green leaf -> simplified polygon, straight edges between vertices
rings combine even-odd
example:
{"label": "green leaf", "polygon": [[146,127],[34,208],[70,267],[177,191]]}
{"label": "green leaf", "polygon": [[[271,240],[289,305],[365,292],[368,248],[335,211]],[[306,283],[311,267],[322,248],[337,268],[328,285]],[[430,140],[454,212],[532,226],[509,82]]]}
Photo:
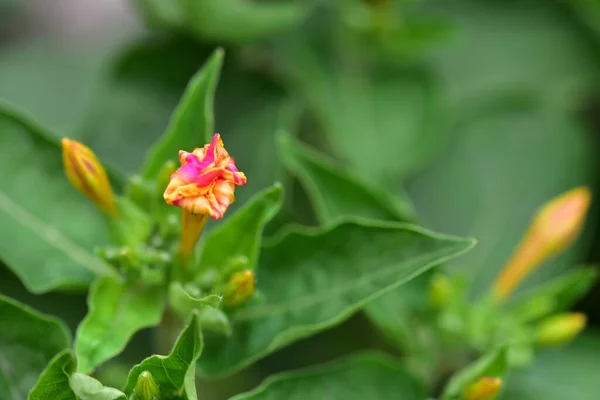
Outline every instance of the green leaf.
{"label": "green leaf", "polygon": [[52,357],[62,350],[70,346],[70,334],[59,320],[40,313],[7,297],[0,295],[0,314],[1,318],[0,329],[0,398],[9,400],[25,398],[41,372]]}
{"label": "green leaf", "polygon": [[137,246],[146,242],[151,233],[153,226],[153,222],[148,214],[138,207],[133,201],[126,197],[118,196],[116,201],[119,217],[110,221],[111,232],[116,243],[127,246]]}
{"label": "green leaf", "polygon": [[[434,163],[410,182],[408,189],[422,224],[442,232],[477,237],[479,245],[458,263],[448,267],[451,272],[468,274],[472,280],[473,296],[485,293],[525,233],[535,212],[547,201],[576,186],[593,183],[596,174],[593,138],[584,131],[581,125],[568,116],[546,111],[532,104],[513,104],[495,101],[482,111],[476,111],[455,126],[453,142]],[[584,232],[581,238],[565,252],[536,270],[522,284],[519,289],[528,289],[557,275],[580,260],[587,247],[589,235]]]}
{"label": "green leaf", "polygon": [[588,267],[566,272],[558,277],[527,291],[522,292],[512,300],[510,306],[512,314],[523,316],[534,316],[534,318],[540,318],[549,314],[568,310],[574,304],[592,288],[598,277],[598,273],[594,268]]}
{"label": "green leaf", "polygon": [[600,356],[600,337],[596,331],[585,335],[566,346],[539,352],[533,364],[528,368],[522,371],[515,371],[508,376],[506,387],[501,397],[502,400],[537,400],[541,399],[548,400],[562,400],[566,399],[581,400],[596,400],[600,391],[600,381],[598,377],[598,360]]}
{"label": "green leaf", "polygon": [[83,400],[126,400],[126,397],[124,393],[114,388],[106,387],[99,381],[91,377],[81,373],[73,373],[70,378],[69,384],[73,392],[74,392],[78,399]]}
{"label": "green leaf", "polygon": [[133,367],[129,374],[124,391],[129,395],[133,392],[139,375],[146,370],[151,373],[160,390],[161,398],[168,398],[176,393],[180,395],[185,394],[185,398],[191,400],[197,400],[195,384],[195,364],[197,360],[202,352],[203,342],[197,313],[193,313],[186,328],[179,336],[171,353],[167,356],[154,355],[146,359],[141,363]]}
{"label": "green leaf", "polygon": [[191,80],[179,104],[173,114],[169,126],[164,134],[152,148],[147,158],[143,173],[146,178],[152,178],[157,174],[167,160],[178,160],[178,151],[184,149],[190,151],[197,147],[201,147],[211,140],[214,128],[214,117],[213,108],[214,96],[225,52],[221,49],[217,49],[206,63]]}
{"label": "green leaf", "polygon": [[88,296],[88,302],[89,312],[78,328],[76,336],[75,349],[79,363],[78,372],[91,373],[98,365],[121,352],[131,338],[138,330],[157,325],[161,319],[164,302],[164,294],[158,288],[142,288],[109,278],[104,278],[97,281],[92,287]]}
{"label": "green leaf", "polygon": [[482,377],[497,377],[502,378],[507,373],[508,365],[506,350],[505,348],[500,348],[492,351],[484,355],[473,363],[458,372],[451,378],[446,387],[441,398],[443,400],[458,400],[462,399],[462,394],[467,387]]}
{"label": "green leaf", "polygon": [[191,294],[184,288],[180,282],[172,282],[169,286],[169,302],[174,311],[175,311],[185,320],[193,310],[199,310],[205,307],[217,307],[221,304],[222,296],[212,294],[201,297],[196,297]]}
{"label": "green leaf", "polygon": [[283,197],[283,190],[281,184],[277,183],[271,187],[257,194],[233,215],[211,232],[203,243],[200,258],[199,269],[212,267],[222,271],[233,262],[242,257],[247,260],[245,269],[254,269],[258,260],[263,230],[265,226],[277,213],[280,209]]}
{"label": "green leaf", "polygon": [[278,400],[284,398],[291,400],[310,399],[352,400],[379,399],[425,400],[428,396],[426,390],[421,383],[408,373],[397,361],[385,356],[377,354],[361,354],[326,364],[302,370],[283,373],[269,378],[257,388],[247,393],[235,396],[230,400]]}
{"label": "green leaf", "polygon": [[74,353],[70,349],[66,349],[55,356],[41,374],[34,387],[29,393],[28,400],[46,400],[50,399],[57,400],[78,400],[69,385],[69,377],[75,372],[77,364]]}
{"label": "green leaf", "polygon": [[323,228],[289,232],[262,250],[257,271],[257,288],[261,296],[231,315],[233,326],[233,338],[226,340],[210,342],[199,365],[201,374],[208,376],[220,376],[242,368],[272,352],[302,338],[309,336],[343,321],[368,302],[410,280],[433,266],[464,253],[473,246],[474,241],[438,235],[414,226],[405,224],[357,219]]}
{"label": "green leaf", "polygon": [[281,133],[278,138],[278,148],[283,162],[286,166],[300,181],[309,195],[320,223],[327,223],[339,218],[358,215],[362,217],[386,220],[409,220],[414,218],[414,213],[411,205],[407,199],[399,200],[380,188],[371,186],[332,161],[325,156],[294,140],[288,135]]}
{"label": "green leaf", "polygon": [[0,227],[3,239],[0,243],[0,257],[23,282],[30,292],[39,293],[62,287],[87,285],[95,275],[115,275],[113,269],[94,255],[91,249],[109,242],[106,224],[101,214],[88,199],[71,186],[63,171],[61,150],[50,134],[5,106],[0,106],[0,149],[3,149],[0,161]]}
{"label": "green leaf", "polygon": [[184,13],[187,18],[184,23],[187,28],[201,39],[208,39],[212,41],[223,41],[237,43],[244,43],[253,42],[274,34],[279,31],[292,28],[302,22],[310,9],[306,2],[299,1],[279,3],[262,3],[253,1],[223,0],[216,2],[209,0],[184,0],[183,5]]}

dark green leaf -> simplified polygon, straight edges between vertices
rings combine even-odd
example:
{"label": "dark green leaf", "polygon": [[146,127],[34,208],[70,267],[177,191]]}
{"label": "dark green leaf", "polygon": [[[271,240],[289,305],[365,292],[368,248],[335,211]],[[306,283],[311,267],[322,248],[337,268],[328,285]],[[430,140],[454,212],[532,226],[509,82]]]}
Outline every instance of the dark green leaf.
{"label": "dark green leaf", "polygon": [[129,396],[132,393],[135,387],[138,377],[142,372],[147,371],[151,373],[155,381],[159,386],[161,396],[168,398],[175,394],[184,394],[186,399],[193,400],[197,399],[195,384],[195,364],[197,360],[202,352],[203,344],[201,332],[197,313],[193,313],[187,326],[177,340],[174,347],[169,356],[163,356],[155,355],[146,359],[141,363],[133,367],[129,374],[126,386],[124,390]]}
{"label": "dark green leaf", "polygon": [[42,314],[5,296],[0,295],[0,398],[10,400],[16,400],[25,398],[28,392],[33,386],[40,373],[53,356],[70,345],[70,335],[62,323],[56,319]]}
{"label": "dark green leaf", "polygon": [[40,293],[60,287],[88,284],[96,274],[114,275],[112,268],[94,255],[92,251],[94,247],[108,243],[108,231],[102,215],[87,198],[71,186],[63,171],[61,150],[49,134],[28,120],[5,107],[0,107],[0,149],[4,149],[0,161],[0,227],[4,237],[0,243],[0,256],[31,292]]}
{"label": "dark green leaf", "polygon": [[161,319],[164,302],[164,295],[160,289],[136,287],[111,278],[104,278],[97,281],[91,289],[88,298],[89,313],[82,322],[77,331],[75,347],[79,364],[78,371],[85,373],[92,372],[99,364],[120,353],[134,334],[141,329],[157,325]]}
{"label": "dark green leaf", "polygon": [[211,140],[214,129],[214,115],[213,108],[214,96],[225,52],[221,49],[217,49],[203,67],[191,80],[171,119],[169,126],[164,134],[153,147],[147,159],[144,169],[144,176],[148,178],[154,177],[167,160],[178,160],[178,151],[184,149],[190,151],[197,147],[201,147]]}
{"label": "dark green leaf", "polygon": [[350,216],[359,216],[369,218],[387,220],[405,220],[414,218],[414,213],[408,200],[401,201],[377,187],[372,187],[326,157],[295,141],[289,136],[282,133],[278,139],[278,148],[283,162],[290,171],[300,180],[310,197],[318,217],[321,223],[327,223],[339,218]]}
{"label": "dark green leaf", "polygon": [[[476,237],[480,245],[450,269],[454,272],[467,272],[472,277],[474,294],[484,293],[508,259],[527,229],[533,216],[539,207],[554,197],[576,186],[591,183],[596,175],[595,169],[592,138],[572,119],[558,113],[550,113],[531,105],[510,105],[505,102],[490,105],[484,112],[477,112],[456,126],[453,143],[433,165],[410,182],[409,191],[421,220],[424,225],[442,232]],[[575,264],[586,247],[586,234],[561,256],[548,262],[526,279],[521,288],[527,288],[557,275],[566,268]]]}
{"label": "dark green leaf", "polygon": [[438,235],[410,225],[357,219],[321,229],[289,232],[262,250],[257,273],[257,288],[262,296],[231,315],[234,335],[231,339],[210,343],[199,365],[202,375],[223,375],[239,369],[290,343],[323,330],[344,320],[366,303],[406,282],[435,265],[462,254],[473,246],[473,241]]}
{"label": "dark green leaf", "polygon": [[73,373],[70,378],[69,384],[73,392],[74,392],[78,399],[83,400],[126,400],[125,394],[116,389],[104,386],[101,382],[91,377],[81,373]]}
{"label": "dark green leaf", "polygon": [[185,25],[187,29],[196,34],[199,38],[217,41],[224,41],[238,43],[242,42],[246,43],[256,41],[279,31],[296,26],[304,19],[308,11],[307,1],[261,3],[253,1],[223,0],[216,2],[209,0],[184,0],[184,13],[186,17]]}
{"label": "dark green leaf", "polygon": [[375,354],[363,354],[332,363],[303,370],[284,373],[267,379],[262,385],[248,393],[235,396],[230,400],[277,400],[282,399],[297,400],[313,399],[346,400],[387,399],[397,398],[404,400],[423,400],[427,398],[427,392],[420,382],[413,377],[397,362],[387,357]]}
{"label": "dark green leaf", "polygon": [[[41,374],[34,387],[29,393],[28,400],[78,400],[69,385],[69,377],[75,372],[77,363],[76,362],[75,356],[71,350],[64,350],[53,358]],[[8,398],[17,400],[18,397]]]}
{"label": "dark green leaf", "polygon": [[467,387],[482,377],[494,377],[503,378],[507,372],[508,368],[506,349],[501,348],[492,351],[458,372],[450,379],[443,393],[442,400],[458,400],[462,399],[462,394]]}
{"label": "dark green leaf", "polygon": [[596,400],[600,391],[600,381],[598,377],[598,361],[600,357],[600,336],[596,333],[588,333],[567,346],[543,351],[536,355],[536,360],[530,367],[522,371],[515,371],[508,376],[506,389],[502,392],[501,400],[563,400],[567,399],[580,400]]}
{"label": "dark green leaf", "polygon": [[275,185],[257,194],[240,209],[226,221],[213,230],[203,242],[199,265],[200,269],[208,267],[212,267],[222,270],[226,268],[233,262],[241,257],[245,259],[246,269],[254,269],[258,260],[260,246],[264,227],[280,209],[283,197],[283,190],[280,184]]}

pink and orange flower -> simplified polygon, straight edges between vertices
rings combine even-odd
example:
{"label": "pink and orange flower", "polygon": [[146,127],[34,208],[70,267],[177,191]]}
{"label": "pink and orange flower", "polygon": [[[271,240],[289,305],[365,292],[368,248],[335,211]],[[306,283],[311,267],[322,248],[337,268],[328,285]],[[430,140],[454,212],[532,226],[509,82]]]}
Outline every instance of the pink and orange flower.
{"label": "pink and orange flower", "polygon": [[214,219],[222,218],[229,205],[235,201],[234,192],[236,186],[246,185],[247,179],[245,174],[237,169],[233,158],[229,156],[219,134],[215,133],[210,144],[206,145],[202,148],[196,148],[193,152],[179,151],[179,159],[182,165],[171,176],[169,184],[164,193],[164,200],[169,204],[177,206],[195,215],[209,215]]}

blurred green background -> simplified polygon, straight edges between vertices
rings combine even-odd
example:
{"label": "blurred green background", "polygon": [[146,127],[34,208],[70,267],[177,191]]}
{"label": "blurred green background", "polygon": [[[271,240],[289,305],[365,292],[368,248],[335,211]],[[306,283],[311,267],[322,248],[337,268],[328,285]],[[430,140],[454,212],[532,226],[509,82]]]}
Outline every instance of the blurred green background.
{"label": "blurred green background", "polygon": [[[173,2],[166,0],[0,0],[0,100],[21,109],[59,137],[72,137],[91,146],[106,163],[124,175],[136,172],[149,146],[162,133],[188,81],[217,45],[226,48],[226,59],[215,101],[216,125],[241,170],[250,178],[248,186],[239,191],[235,207],[278,178],[286,185],[286,209],[268,229],[271,234],[289,222],[317,223],[303,187],[280,165],[275,144],[276,131],[283,129],[324,153],[371,185],[413,203],[419,224],[440,232],[477,237],[479,245],[449,268],[471,278],[474,296],[484,293],[520,239],[536,209],[548,199],[582,183],[598,191],[600,115],[600,2],[593,0],[554,1],[550,0],[357,0],[276,2],[239,0]],[[360,314],[338,328],[283,350],[259,364],[241,385],[250,386],[267,373],[335,357],[356,348],[389,346]],[[19,299],[43,311],[59,315],[74,329],[85,312],[85,294],[29,295],[4,265],[0,271],[0,292]],[[583,235],[573,248],[534,273],[520,289],[544,282],[576,264],[597,262],[600,254],[597,205],[595,201]],[[588,313],[592,327],[600,326],[600,286],[575,307]],[[142,332],[124,357],[136,361],[146,355],[150,334]]]}

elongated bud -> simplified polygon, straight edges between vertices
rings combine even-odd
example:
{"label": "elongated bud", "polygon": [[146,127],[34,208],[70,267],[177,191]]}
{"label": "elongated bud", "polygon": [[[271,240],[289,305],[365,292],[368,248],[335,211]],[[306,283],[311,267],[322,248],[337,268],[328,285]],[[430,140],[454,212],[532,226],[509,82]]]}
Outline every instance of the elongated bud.
{"label": "elongated bud", "polygon": [[204,228],[208,215],[206,214],[194,214],[183,208],[182,213],[182,226],[180,248],[180,256],[185,265],[193,253],[196,244]]}
{"label": "elongated bud", "polygon": [[439,308],[445,304],[449,301],[452,295],[453,291],[452,284],[446,275],[437,275],[431,280],[430,293],[430,302],[434,307]]}
{"label": "elongated bud", "polygon": [[62,144],[64,169],[67,176],[73,186],[89,198],[101,209],[110,215],[116,216],[117,212],[114,202],[114,196],[105,170],[91,149],[84,145],[76,141],[64,137],[61,142]]}
{"label": "elongated bud", "polygon": [[536,331],[536,343],[541,346],[557,346],[565,344],[570,341],[576,336],[585,328],[587,321],[587,317],[581,313],[564,313],[549,318],[541,322]]}
{"label": "elongated bud", "polygon": [[158,386],[155,381],[151,373],[147,371],[143,371],[138,377],[136,384],[135,389],[136,400],[160,400],[160,394]]}
{"label": "elongated bud", "polygon": [[250,300],[253,296],[255,292],[256,279],[254,273],[249,270],[233,274],[229,280],[225,289],[223,301],[225,306],[232,307],[240,306]]}
{"label": "elongated bud", "polygon": [[556,198],[543,206],[538,212],[524,237],[509,261],[501,272],[494,284],[493,293],[495,299],[501,301],[507,298],[522,281],[527,276],[538,266],[543,262],[567,248],[577,237],[583,225],[591,200],[591,193],[587,187],[578,187]]}
{"label": "elongated bud", "polygon": [[483,377],[468,386],[463,395],[464,400],[495,400],[500,392],[502,384],[502,379],[495,377]]}

